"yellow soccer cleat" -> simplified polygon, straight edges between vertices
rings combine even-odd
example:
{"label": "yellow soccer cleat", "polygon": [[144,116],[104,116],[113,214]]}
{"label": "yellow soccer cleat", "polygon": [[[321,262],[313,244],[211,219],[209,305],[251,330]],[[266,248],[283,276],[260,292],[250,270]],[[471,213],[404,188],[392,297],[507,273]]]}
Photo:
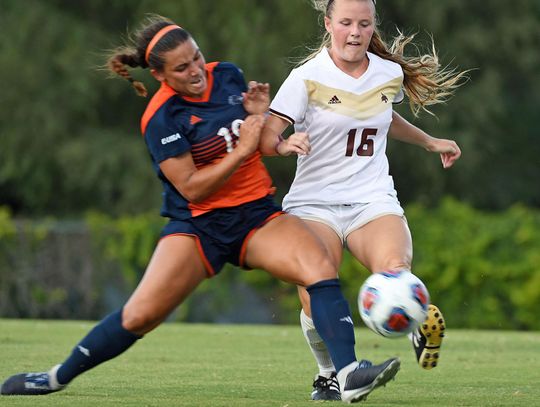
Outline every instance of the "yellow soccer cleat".
{"label": "yellow soccer cleat", "polygon": [[434,305],[430,303],[428,310],[428,315],[425,321],[417,330],[412,333],[412,341],[418,362],[421,367],[428,370],[437,366],[439,361],[441,344],[445,335],[444,332],[446,328],[444,318],[439,309]]}

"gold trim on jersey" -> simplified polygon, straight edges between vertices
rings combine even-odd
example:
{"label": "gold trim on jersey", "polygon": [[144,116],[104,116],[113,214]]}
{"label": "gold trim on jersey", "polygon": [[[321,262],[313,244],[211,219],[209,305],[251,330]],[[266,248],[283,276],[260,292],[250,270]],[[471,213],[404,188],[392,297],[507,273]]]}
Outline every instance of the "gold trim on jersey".
{"label": "gold trim on jersey", "polygon": [[388,109],[392,109],[392,103],[402,87],[402,77],[398,77],[360,94],[350,92],[340,89],[327,86],[319,82],[311,80],[304,80],[308,95],[309,103],[326,110],[357,119],[362,120],[372,117]]}

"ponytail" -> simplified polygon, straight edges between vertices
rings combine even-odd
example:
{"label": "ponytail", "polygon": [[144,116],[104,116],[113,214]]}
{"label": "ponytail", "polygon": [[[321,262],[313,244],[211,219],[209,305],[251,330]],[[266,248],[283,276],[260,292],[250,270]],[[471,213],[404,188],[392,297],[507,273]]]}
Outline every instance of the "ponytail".
{"label": "ponytail", "polygon": [[149,68],[161,71],[164,65],[162,54],[176,47],[191,37],[189,33],[167,18],[157,15],[149,15],[140,29],[136,31],[130,39],[129,43],[112,51],[108,56],[106,67],[108,70],[130,82],[136,92],[139,96],[146,97],[148,93],[144,84],[132,77],[128,68],[140,68],[144,69]]}
{"label": "ponytail", "polygon": [[115,54],[109,58],[107,65],[110,71],[115,73],[130,82],[133,87],[138,95],[145,98],[148,94],[147,90],[143,83],[134,79],[131,75],[126,66],[127,65],[134,67],[139,66],[132,62],[127,61],[134,61],[133,55],[121,54]]}
{"label": "ponytail", "polygon": [[412,43],[415,35],[406,36],[399,31],[390,46],[386,45],[376,29],[367,50],[380,57],[394,62],[400,65],[403,71],[404,77],[403,85],[405,93],[409,100],[409,106],[415,117],[422,110],[432,114],[426,107],[446,102],[453,94],[455,89],[459,87],[468,79],[467,75],[468,71],[459,71],[455,68],[450,68],[446,66],[441,66],[433,40],[431,38],[431,52],[417,56],[404,56],[404,50],[407,45]]}

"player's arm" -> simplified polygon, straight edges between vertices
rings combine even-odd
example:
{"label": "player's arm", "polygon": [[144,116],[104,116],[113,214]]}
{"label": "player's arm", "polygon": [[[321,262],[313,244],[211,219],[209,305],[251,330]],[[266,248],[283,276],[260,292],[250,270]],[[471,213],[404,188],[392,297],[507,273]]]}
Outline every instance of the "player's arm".
{"label": "player's arm", "polygon": [[291,135],[286,139],[281,136],[290,123],[284,119],[274,115],[269,115],[263,129],[259,146],[259,151],[264,155],[269,156],[273,156],[277,155],[286,156],[293,154],[297,154],[302,155],[309,154],[311,147],[309,142],[309,138],[307,133],[298,132]]}
{"label": "player's arm", "polygon": [[191,153],[187,152],[175,157],[168,158],[160,163],[160,169],[167,178],[184,197],[191,202],[197,203],[202,201],[207,198],[219,189],[248,157],[257,149],[260,138],[260,134],[264,123],[264,117],[261,115],[253,115],[247,117],[240,127],[240,131],[239,144],[221,160],[217,164],[208,166],[201,169],[197,169],[194,163]]}
{"label": "player's arm", "polygon": [[389,136],[394,139],[411,144],[417,145],[425,149],[430,152],[439,153],[444,168],[448,168],[452,166],[456,160],[460,158],[461,154],[461,150],[455,141],[444,139],[439,139],[431,136],[419,128],[410,123],[396,112],[392,112],[392,122],[389,131]]}

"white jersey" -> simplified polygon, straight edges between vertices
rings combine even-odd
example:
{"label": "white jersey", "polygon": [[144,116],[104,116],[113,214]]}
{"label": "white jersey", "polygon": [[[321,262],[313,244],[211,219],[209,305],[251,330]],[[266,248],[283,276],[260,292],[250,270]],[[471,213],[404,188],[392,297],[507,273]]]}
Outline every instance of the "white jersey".
{"label": "white jersey", "polygon": [[386,155],[387,134],[392,120],[392,103],[400,103],[403,99],[402,85],[403,73],[400,65],[383,59],[368,52],[369,65],[365,73],[358,80],[346,74],[335,65],[325,48],[314,58],[292,71],[279,90],[270,106],[270,112],[294,125],[295,131],[308,133],[312,149],[309,155],[298,157],[296,175],[289,192],[284,198],[283,205],[285,209],[306,204],[338,204],[367,203],[390,195],[396,197],[393,180],[389,173],[388,161]]}

